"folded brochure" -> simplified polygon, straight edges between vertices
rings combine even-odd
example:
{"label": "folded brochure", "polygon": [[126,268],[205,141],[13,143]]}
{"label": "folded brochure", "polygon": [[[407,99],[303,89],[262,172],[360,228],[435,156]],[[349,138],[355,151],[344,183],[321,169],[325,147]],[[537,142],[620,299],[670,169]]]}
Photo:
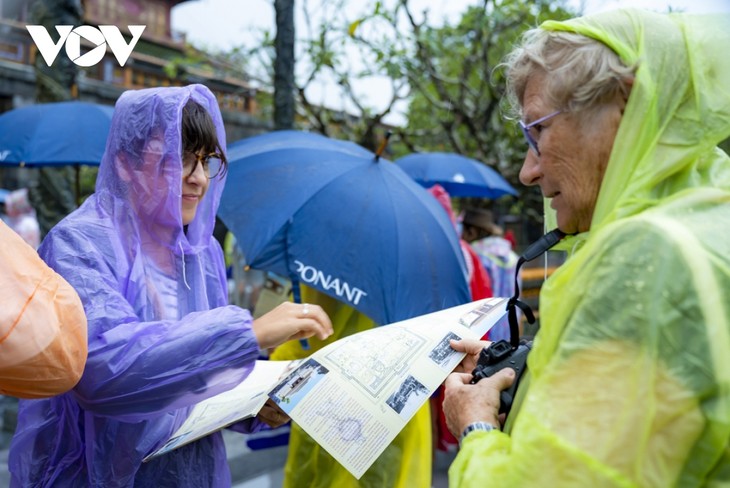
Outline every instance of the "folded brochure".
{"label": "folded brochure", "polygon": [[256,415],[268,398],[273,399],[293,420],[356,478],[360,478],[449,374],[461,361],[464,355],[450,348],[450,339],[481,338],[506,312],[507,298],[489,298],[446,309],[362,332],[343,338],[315,352],[308,358],[296,361],[257,361],[252,373],[237,387],[197,404],[186,421],[163,446],[145,459],[151,459],[239,421]]}

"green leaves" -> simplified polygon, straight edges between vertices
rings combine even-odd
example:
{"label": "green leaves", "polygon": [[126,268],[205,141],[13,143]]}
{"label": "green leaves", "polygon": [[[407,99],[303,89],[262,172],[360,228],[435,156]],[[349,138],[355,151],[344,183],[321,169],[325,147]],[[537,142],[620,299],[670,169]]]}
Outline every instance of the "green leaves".
{"label": "green leaves", "polygon": [[[448,22],[436,16],[430,21],[428,15],[413,9],[408,0],[369,4],[352,0],[302,0],[295,5],[304,12],[305,24],[297,26],[296,55],[299,127],[352,140],[374,149],[387,128],[382,125],[395,110],[405,111],[388,146],[390,159],[414,151],[435,151],[456,152],[482,161],[498,170],[517,188],[523,188],[517,180],[526,149],[521,135],[506,115],[504,104],[505,80],[499,64],[524,31],[548,19],[564,19],[573,16],[563,0],[485,0],[467,9],[455,20]],[[264,86],[273,86],[270,77],[275,52],[272,48],[272,34],[265,31],[259,44],[250,49],[249,62]],[[542,215],[542,199],[526,190],[519,203],[528,214]],[[326,80],[328,88],[324,94],[313,95],[311,89]],[[372,87],[377,84],[380,103],[374,103]],[[267,100],[259,99],[265,110]]]}
{"label": "green leaves", "polygon": [[348,29],[348,35],[352,38],[356,37],[355,36],[355,32],[360,25],[363,21],[365,19],[359,19],[351,23]]}

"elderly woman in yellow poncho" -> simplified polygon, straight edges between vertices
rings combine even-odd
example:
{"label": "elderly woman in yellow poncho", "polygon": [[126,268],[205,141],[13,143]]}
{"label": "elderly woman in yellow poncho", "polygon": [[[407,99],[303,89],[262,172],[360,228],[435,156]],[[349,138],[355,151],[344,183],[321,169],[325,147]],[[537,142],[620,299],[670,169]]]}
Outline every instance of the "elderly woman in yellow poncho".
{"label": "elderly woman in yellow poncho", "polygon": [[[499,391],[512,383],[515,374],[509,368],[472,386],[469,373],[453,373],[447,380],[445,410],[451,430],[462,435],[461,449],[450,470],[450,486],[638,486],[645,487],[692,486],[730,484],[730,157],[714,146],[730,136],[730,15],[657,14],[633,10],[619,10],[564,22],[548,22],[526,34],[506,63],[509,84],[529,147],[520,177],[525,185],[538,185],[546,199],[546,221],[570,235],[561,244],[570,257],[546,283],[541,292],[541,328],[505,426],[498,419]],[[455,347],[474,354],[482,346],[461,342]],[[462,363],[465,372],[473,365],[473,354]]]}

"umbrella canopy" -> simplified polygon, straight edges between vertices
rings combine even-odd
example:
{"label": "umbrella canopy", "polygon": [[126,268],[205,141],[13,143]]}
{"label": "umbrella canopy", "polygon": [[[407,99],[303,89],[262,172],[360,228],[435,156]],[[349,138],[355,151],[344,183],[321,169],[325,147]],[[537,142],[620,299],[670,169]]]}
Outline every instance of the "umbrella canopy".
{"label": "umbrella canopy", "polygon": [[302,282],[352,306],[381,325],[470,301],[463,258],[454,228],[437,201],[396,166],[382,159],[377,163],[373,153],[352,143],[332,140],[320,135],[291,131],[280,131],[249,138],[228,147],[229,171],[218,214],[234,234],[250,266],[288,276],[295,283]]}
{"label": "umbrella canopy", "polygon": [[478,197],[494,199],[506,195],[518,195],[513,187],[498,173],[491,168],[476,160],[453,153],[414,153],[396,160],[396,164],[417,182],[425,187],[430,187],[436,184],[443,186],[452,197]]}
{"label": "umbrella canopy", "polygon": [[0,114],[0,165],[60,165],[73,164],[100,165],[110,127],[114,107],[84,102],[72,101],[30,105]]}

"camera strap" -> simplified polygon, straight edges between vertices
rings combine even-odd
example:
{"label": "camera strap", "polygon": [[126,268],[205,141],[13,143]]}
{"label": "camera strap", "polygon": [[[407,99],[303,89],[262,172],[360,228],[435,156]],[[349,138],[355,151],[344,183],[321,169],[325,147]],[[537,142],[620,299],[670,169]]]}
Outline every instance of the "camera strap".
{"label": "camera strap", "polygon": [[509,300],[507,305],[508,319],[510,330],[510,342],[513,349],[516,349],[519,345],[519,327],[517,315],[517,307],[524,312],[527,321],[531,324],[535,322],[535,317],[529,305],[519,299],[520,292],[518,280],[519,270],[524,263],[532,260],[540,256],[554,246],[567,235],[556,228],[541,237],[535,242],[528,247],[518,260],[515,271],[515,293]]}

